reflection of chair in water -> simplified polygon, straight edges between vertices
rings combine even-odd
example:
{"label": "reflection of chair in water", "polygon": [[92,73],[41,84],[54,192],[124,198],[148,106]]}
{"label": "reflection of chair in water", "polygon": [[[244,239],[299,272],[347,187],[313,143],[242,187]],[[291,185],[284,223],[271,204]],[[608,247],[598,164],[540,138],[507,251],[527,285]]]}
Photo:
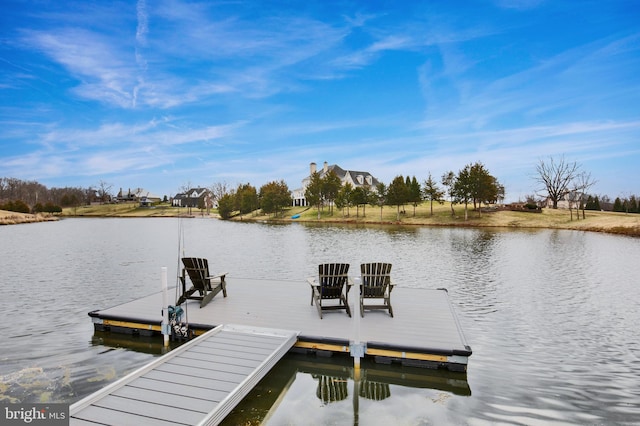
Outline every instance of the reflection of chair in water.
{"label": "reflection of chair in water", "polygon": [[391,395],[389,384],[386,383],[374,382],[363,379],[360,384],[359,395],[368,399],[379,401],[387,398]]}
{"label": "reflection of chair in water", "polygon": [[319,380],[316,392],[317,397],[325,404],[332,402],[340,401],[346,399],[348,395],[347,383],[347,379],[343,378],[321,375],[312,375]]}

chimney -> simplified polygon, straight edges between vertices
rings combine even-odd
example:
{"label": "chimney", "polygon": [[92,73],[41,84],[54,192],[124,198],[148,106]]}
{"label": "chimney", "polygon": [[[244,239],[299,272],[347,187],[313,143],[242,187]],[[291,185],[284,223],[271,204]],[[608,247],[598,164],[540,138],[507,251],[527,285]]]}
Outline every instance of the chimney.
{"label": "chimney", "polygon": [[316,164],[315,162],[311,162],[310,165],[310,175],[313,175],[316,171]]}
{"label": "chimney", "polygon": [[324,173],[327,173],[328,169],[328,164],[325,160],[323,169]]}

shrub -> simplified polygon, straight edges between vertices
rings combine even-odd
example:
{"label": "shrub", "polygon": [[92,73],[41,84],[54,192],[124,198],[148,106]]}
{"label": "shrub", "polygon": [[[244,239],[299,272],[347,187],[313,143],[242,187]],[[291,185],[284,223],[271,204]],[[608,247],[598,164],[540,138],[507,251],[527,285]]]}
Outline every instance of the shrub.
{"label": "shrub", "polygon": [[0,205],[0,209],[10,211],[21,213],[30,213],[30,209],[28,205],[23,201],[21,200],[18,200],[14,201],[10,201],[2,205]]}

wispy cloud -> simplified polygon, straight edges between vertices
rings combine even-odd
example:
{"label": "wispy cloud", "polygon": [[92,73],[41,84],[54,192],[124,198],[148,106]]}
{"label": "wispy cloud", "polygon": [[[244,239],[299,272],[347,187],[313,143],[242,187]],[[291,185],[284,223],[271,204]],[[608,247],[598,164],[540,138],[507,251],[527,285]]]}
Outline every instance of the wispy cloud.
{"label": "wispy cloud", "polygon": [[77,79],[78,83],[74,91],[82,97],[103,102],[114,104],[124,108],[130,107],[132,103],[132,89],[135,83],[136,69],[132,64],[124,60],[117,47],[112,44],[110,39],[90,31],[74,28],[43,32],[39,31],[30,31],[25,33],[24,40],[27,44],[40,51],[65,68]]}
{"label": "wispy cloud", "polygon": [[345,3],[200,2],[164,0],[114,4],[89,0],[75,3],[53,2],[20,11],[21,3],[16,3],[15,19],[3,30],[0,87],[1,175],[59,179],[72,175],[81,184],[98,176],[118,180],[143,180],[156,184],[155,175],[161,174],[164,187],[197,177],[205,184],[221,179],[257,184],[281,177],[295,186],[311,161],[327,161],[371,171],[385,181],[399,174],[438,175],[446,169],[457,170],[470,161],[483,161],[510,187],[524,188],[521,177],[539,155],[564,154],[595,164],[600,157],[609,170],[637,158],[637,107],[640,34],[633,19],[605,2],[584,4],[581,8],[536,0],[500,0],[460,8],[435,2]]}
{"label": "wispy cloud", "polygon": [[136,41],[142,46],[146,46],[147,42],[148,24],[148,18],[146,0],[138,0],[136,10],[137,14],[137,18]]}

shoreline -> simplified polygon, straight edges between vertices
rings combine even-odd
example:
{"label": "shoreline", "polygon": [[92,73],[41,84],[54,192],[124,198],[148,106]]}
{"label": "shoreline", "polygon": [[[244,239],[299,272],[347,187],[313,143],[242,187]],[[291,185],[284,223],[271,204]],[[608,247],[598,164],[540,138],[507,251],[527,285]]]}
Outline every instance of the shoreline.
{"label": "shoreline", "polygon": [[10,211],[0,210],[0,226],[5,225],[11,225],[22,224],[35,223],[55,221],[60,220],[58,216],[39,214],[30,214],[15,212]]}
{"label": "shoreline", "polygon": [[468,228],[487,228],[513,230],[556,229],[604,233],[634,237],[640,237],[640,214],[638,217],[627,220],[622,220],[616,224],[602,223],[598,221],[589,221],[590,218],[570,221],[566,223],[554,223],[550,222],[545,224],[530,223],[526,220],[506,224],[487,221],[470,219],[466,221],[462,219],[445,223],[434,221],[393,221],[341,219],[317,220],[281,218],[255,218],[231,219],[232,221],[247,222],[278,223],[291,223],[295,222],[324,225],[329,225],[398,226]]}
{"label": "shoreline", "polygon": [[[362,216],[362,212],[358,213],[347,216],[337,213],[331,216],[323,212],[319,221],[317,217],[317,210],[313,208],[291,208],[286,216],[276,218],[266,215],[247,215],[241,218],[237,216],[229,220],[238,221],[256,221],[268,223],[285,223],[298,222],[334,225],[410,226],[515,229],[559,229],[606,233],[640,238],[640,214],[597,211],[586,211],[584,220],[580,211],[579,220],[575,210],[571,214],[569,210],[557,209],[543,209],[539,212],[533,212],[498,209],[487,212],[481,212],[479,217],[477,211],[468,210],[468,219],[464,220],[464,208],[458,205],[454,206],[455,217],[451,215],[450,203],[434,206],[432,215],[428,203],[424,203],[416,207],[414,216],[413,207],[406,207],[406,213],[398,220],[396,207],[384,207],[381,213],[379,208],[368,208],[366,216]],[[300,216],[293,220],[292,215]]]}
{"label": "shoreline", "polygon": [[[348,215],[341,212],[334,212],[332,216],[328,211],[322,211],[319,220],[316,208],[300,207],[289,207],[281,216],[277,217],[256,212],[232,217],[229,221],[244,222],[277,223],[292,223],[296,222],[323,225],[402,226],[485,228],[523,229],[563,229],[605,233],[635,237],[640,237],[640,214],[594,211],[585,211],[585,219],[577,218],[576,211],[545,209],[540,213],[505,210],[482,212],[478,218],[478,211],[469,210],[467,220],[464,219],[464,209],[459,206],[454,206],[455,216],[451,216],[451,208],[449,204],[435,206],[431,215],[429,205],[425,203],[416,207],[414,216],[413,207],[407,207],[405,212],[398,221],[396,207],[373,208],[366,209],[366,216],[352,208]],[[184,208],[159,207],[155,208],[138,208],[134,206],[88,206],[75,209],[67,209],[59,216],[26,214],[6,211],[0,211],[0,225],[4,225],[56,221],[67,217],[82,218],[104,218],[109,217],[132,218],[161,218],[174,217],[210,219],[220,219],[215,211],[208,214],[195,210],[189,212]]]}

